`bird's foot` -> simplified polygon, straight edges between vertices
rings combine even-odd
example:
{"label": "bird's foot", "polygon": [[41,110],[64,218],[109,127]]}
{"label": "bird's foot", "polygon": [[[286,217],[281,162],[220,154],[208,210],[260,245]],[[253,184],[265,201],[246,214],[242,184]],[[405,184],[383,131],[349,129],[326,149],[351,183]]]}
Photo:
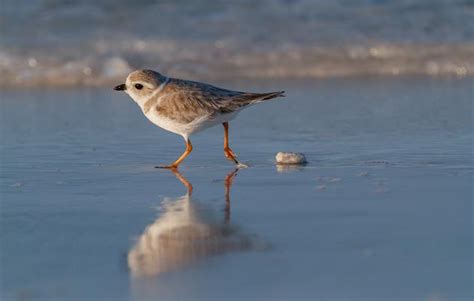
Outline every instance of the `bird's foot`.
{"label": "bird's foot", "polygon": [[225,156],[228,160],[233,161],[236,165],[237,168],[248,168],[248,165],[242,163],[237,160],[237,157],[233,151],[229,148],[225,148],[224,151]]}
{"label": "bird's foot", "polygon": [[249,166],[243,163],[239,162],[237,162],[236,165],[237,169],[244,168],[248,168]]}
{"label": "bird's foot", "polygon": [[162,165],[158,166],[155,166],[155,168],[160,169],[166,169],[177,170],[178,166],[176,165]]}

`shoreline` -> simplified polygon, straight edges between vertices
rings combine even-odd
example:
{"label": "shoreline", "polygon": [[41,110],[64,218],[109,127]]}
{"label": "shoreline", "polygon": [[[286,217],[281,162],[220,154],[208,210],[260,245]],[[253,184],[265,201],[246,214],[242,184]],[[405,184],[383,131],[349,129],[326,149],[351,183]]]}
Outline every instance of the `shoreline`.
{"label": "shoreline", "polygon": [[[84,45],[79,52],[70,50],[71,44],[60,50],[52,50],[35,48],[17,55],[14,47],[0,49],[0,70],[3,76],[0,88],[43,87],[90,87],[114,84],[124,78],[133,70],[143,68],[153,69],[174,77],[196,79],[203,81],[261,80],[316,79],[375,77],[403,77],[407,76],[446,77],[474,77],[474,66],[472,59],[474,55],[474,43],[454,44],[396,44],[384,43],[325,46],[307,45],[303,47],[281,46],[276,48],[250,49],[244,52],[238,51],[243,45],[236,48],[219,48],[211,44],[183,44],[179,42],[130,40],[128,45],[108,43],[106,49],[99,51],[96,45]],[[192,47],[192,51],[182,50]],[[140,45],[144,48],[136,49]],[[170,42],[171,46],[165,47]]]}
{"label": "shoreline", "polygon": [[[191,80],[218,84],[239,83],[256,82],[262,84],[272,83],[289,82],[293,85],[299,83],[307,83],[312,81],[351,80],[389,80],[412,79],[441,80],[439,81],[452,80],[474,80],[474,69],[472,73],[460,75],[454,73],[440,74],[436,75],[423,73],[395,74],[385,73],[387,74],[363,74],[343,75],[321,76],[298,76],[286,77],[272,76],[264,77],[222,76],[218,78],[198,75],[190,76],[171,76]],[[76,81],[49,82],[40,81],[25,83],[0,82],[0,88],[4,91],[17,91],[24,89],[34,91],[43,90],[48,91],[58,89],[58,91],[65,91],[85,88],[93,90],[100,89],[110,86],[111,88],[119,82],[123,81],[126,75],[118,77],[105,79],[101,78]]]}

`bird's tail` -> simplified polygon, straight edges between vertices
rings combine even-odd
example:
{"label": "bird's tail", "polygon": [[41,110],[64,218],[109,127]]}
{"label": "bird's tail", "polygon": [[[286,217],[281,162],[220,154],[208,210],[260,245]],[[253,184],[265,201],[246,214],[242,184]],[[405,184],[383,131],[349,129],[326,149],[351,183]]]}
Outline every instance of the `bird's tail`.
{"label": "bird's tail", "polygon": [[286,92],[284,91],[276,91],[278,92],[260,93],[252,93],[247,96],[248,101],[249,99],[249,104],[252,104],[275,98],[280,97],[285,97],[284,93]]}
{"label": "bird's tail", "polygon": [[284,93],[286,92],[284,91],[276,91],[278,92],[261,93],[259,93],[262,101],[272,99],[278,97],[285,97]]}

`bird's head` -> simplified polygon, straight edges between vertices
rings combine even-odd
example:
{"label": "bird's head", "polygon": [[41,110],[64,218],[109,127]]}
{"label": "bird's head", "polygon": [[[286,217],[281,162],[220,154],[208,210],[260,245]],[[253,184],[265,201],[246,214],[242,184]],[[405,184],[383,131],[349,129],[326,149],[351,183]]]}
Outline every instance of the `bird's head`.
{"label": "bird's head", "polygon": [[125,83],[116,86],[113,90],[119,91],[123,91],[127,93],[132,99],[140,105],[143,105],[146,101],[152,97],[154,92],[165,82],[167,78],[156,71],[150,70],[137,70],[132,72],[128,75]]}

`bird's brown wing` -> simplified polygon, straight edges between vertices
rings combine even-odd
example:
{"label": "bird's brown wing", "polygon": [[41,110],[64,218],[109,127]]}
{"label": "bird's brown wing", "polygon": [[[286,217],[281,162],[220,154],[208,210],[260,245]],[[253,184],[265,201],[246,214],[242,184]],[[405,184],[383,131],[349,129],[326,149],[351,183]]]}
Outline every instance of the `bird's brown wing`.
{"label": "bird's brown wing", "polygon": [[172,79],[169,83],[168,92],[161,97],[161,101],[157,107],[157,111],[161,114],[167,117],[184,123],[188,123],[198,118],[206,116],[211,118],[221,114],[225,114],[234,112],[247,105],[273,98],[283,96],[284,91],[265,93],[251,93],[228,90],[202,83],[182,80]]}

